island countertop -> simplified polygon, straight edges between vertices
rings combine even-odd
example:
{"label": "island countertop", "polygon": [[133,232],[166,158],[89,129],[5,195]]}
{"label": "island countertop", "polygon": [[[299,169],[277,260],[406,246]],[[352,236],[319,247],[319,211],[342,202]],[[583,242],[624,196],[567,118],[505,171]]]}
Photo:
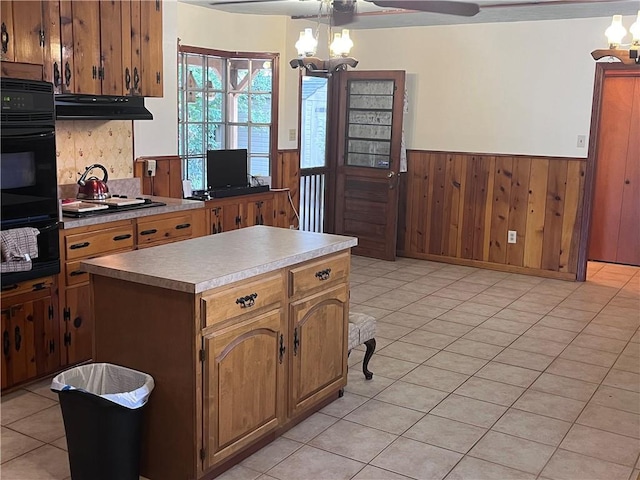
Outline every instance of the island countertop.
{"label": "island countertop", "polygon": [[256,226],[149,248],[82,261],[81,268],[90,273],[137,283],[191,293],[199,293],[238,281],[353,247],[357,245],[357,239],[353,237],[306,232],[266,226]]}

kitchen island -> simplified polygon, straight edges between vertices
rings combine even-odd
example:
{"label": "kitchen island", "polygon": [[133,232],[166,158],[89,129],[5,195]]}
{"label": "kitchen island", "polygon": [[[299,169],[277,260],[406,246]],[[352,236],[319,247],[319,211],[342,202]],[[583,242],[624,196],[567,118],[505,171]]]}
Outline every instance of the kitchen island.
{"label": "kitchen island", "polygon": [[95,361],[122,365],[151,374],[156,384],[146,411],[141,473],[152,480],[211,478],[335,398],[346,383],[350,248],[357,244],[356,238],[258,226],[81,262],[84,269],[90,273],[95,317]]}

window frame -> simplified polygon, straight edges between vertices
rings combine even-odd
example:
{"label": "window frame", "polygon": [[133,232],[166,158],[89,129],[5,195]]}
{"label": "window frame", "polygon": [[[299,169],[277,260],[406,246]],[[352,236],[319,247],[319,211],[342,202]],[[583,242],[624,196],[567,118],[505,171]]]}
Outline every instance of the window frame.
{"label": "window frame", "polygon": [[[271,96],[271,116],[269,138],[269,174],[272,179],[277,177],[278,169],[277,161],[278,155],[278,117],[279,95],[279,68],[280,54],[267,52],[251,52],[229,51],[183,45],[178,45],[177,62],[179,67],[181,60],[181,54],[192,54],[220,58],[226,61],[230,59],[249,60],[262,60],[271,62],[272,87]],[[182,94],[183,79],[179,77],[181,68],[177,68],[178,80],[177,98],[178,118],[178,148],[181,149],[180,140],[182,130],[187,131],[183,125],[189,125],[186,119],[180,120],[182,116],[180,109],[180,98]],[[188,162],[190,157],[186,151],[182,158],[183,178],[188,179]],[[222,122],[225,130],[238,125],[238,122],[229,121],[224,111]],[[203,153],[204,157],[204,174],[206,179],[206,149]],[[225,94],[229,94],[229,84],[225,83]],[[203,119],[202,125],[206,126],[210,123],[220,123],[218,122],[209,122]],[[246,123],[248,127],[251,123],[249,118]],[[227,75],[225,82],[229,80]],[[225,111],[227,105],[225,100]]]}

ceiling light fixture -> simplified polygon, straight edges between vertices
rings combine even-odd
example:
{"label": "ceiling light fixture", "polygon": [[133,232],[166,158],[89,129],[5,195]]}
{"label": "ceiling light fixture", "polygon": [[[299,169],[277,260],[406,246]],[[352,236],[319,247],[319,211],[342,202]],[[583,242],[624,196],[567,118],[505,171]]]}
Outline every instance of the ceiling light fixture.
{"label": "ceiling light fixture", "polygon": [[[289,62],[292,68],[299,68],[309,74],[314,75],[330,75],[341,70],[345,70],[349,67],[355,68],[359,61],[349,55],[353,43],[348,29],[343,29],[341,33],[333,34],[332,30],[334,7],[332,0],[321,0],[317,20],[315,35],[312,28],[307,28],[301,32],[295,46],[299,56]],[[316,57],[318,42],[318,34],[324,8],[329,19],[327,30],[327,39],[331,42],[329,46],[330,58],[325,60]],[[355,8],[355,3],[351,3],[352,7]]]}
{"label": "ceiling light fixture", "polygon": [[594,50],[591,54],[595,61],[605,57],[613,57],[618,59],[625,64],[640,64],[640,11],[639,9],[636,21],[630,26],[629,31],[632,36],[632,44],[623,44],[622,41],[628,32],[623,25],[621,15],[614,15],[610,26],[605,30],[605,34],[608,40],[609,49],[600,49]]}

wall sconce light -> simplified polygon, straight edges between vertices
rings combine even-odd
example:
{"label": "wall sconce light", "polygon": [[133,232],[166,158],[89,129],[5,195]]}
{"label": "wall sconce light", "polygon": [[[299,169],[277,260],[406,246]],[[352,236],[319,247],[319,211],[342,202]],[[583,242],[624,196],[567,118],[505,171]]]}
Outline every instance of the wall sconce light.
{"label": "wall sconce light", "polygon": [[608,40],[609,49],[600,49],[594,50],[591,54],[595,61],[605,57],[613,57],[618,59],[624,64],[640,64],[640,10],[636,20],[631,26],[629,30],[632,36],[632,43],[626,48],[620,48],[623,46],[622,41],[628,32],[622,24],[622,15],[613,15],[612,24],[605,30],[605,34]]}

